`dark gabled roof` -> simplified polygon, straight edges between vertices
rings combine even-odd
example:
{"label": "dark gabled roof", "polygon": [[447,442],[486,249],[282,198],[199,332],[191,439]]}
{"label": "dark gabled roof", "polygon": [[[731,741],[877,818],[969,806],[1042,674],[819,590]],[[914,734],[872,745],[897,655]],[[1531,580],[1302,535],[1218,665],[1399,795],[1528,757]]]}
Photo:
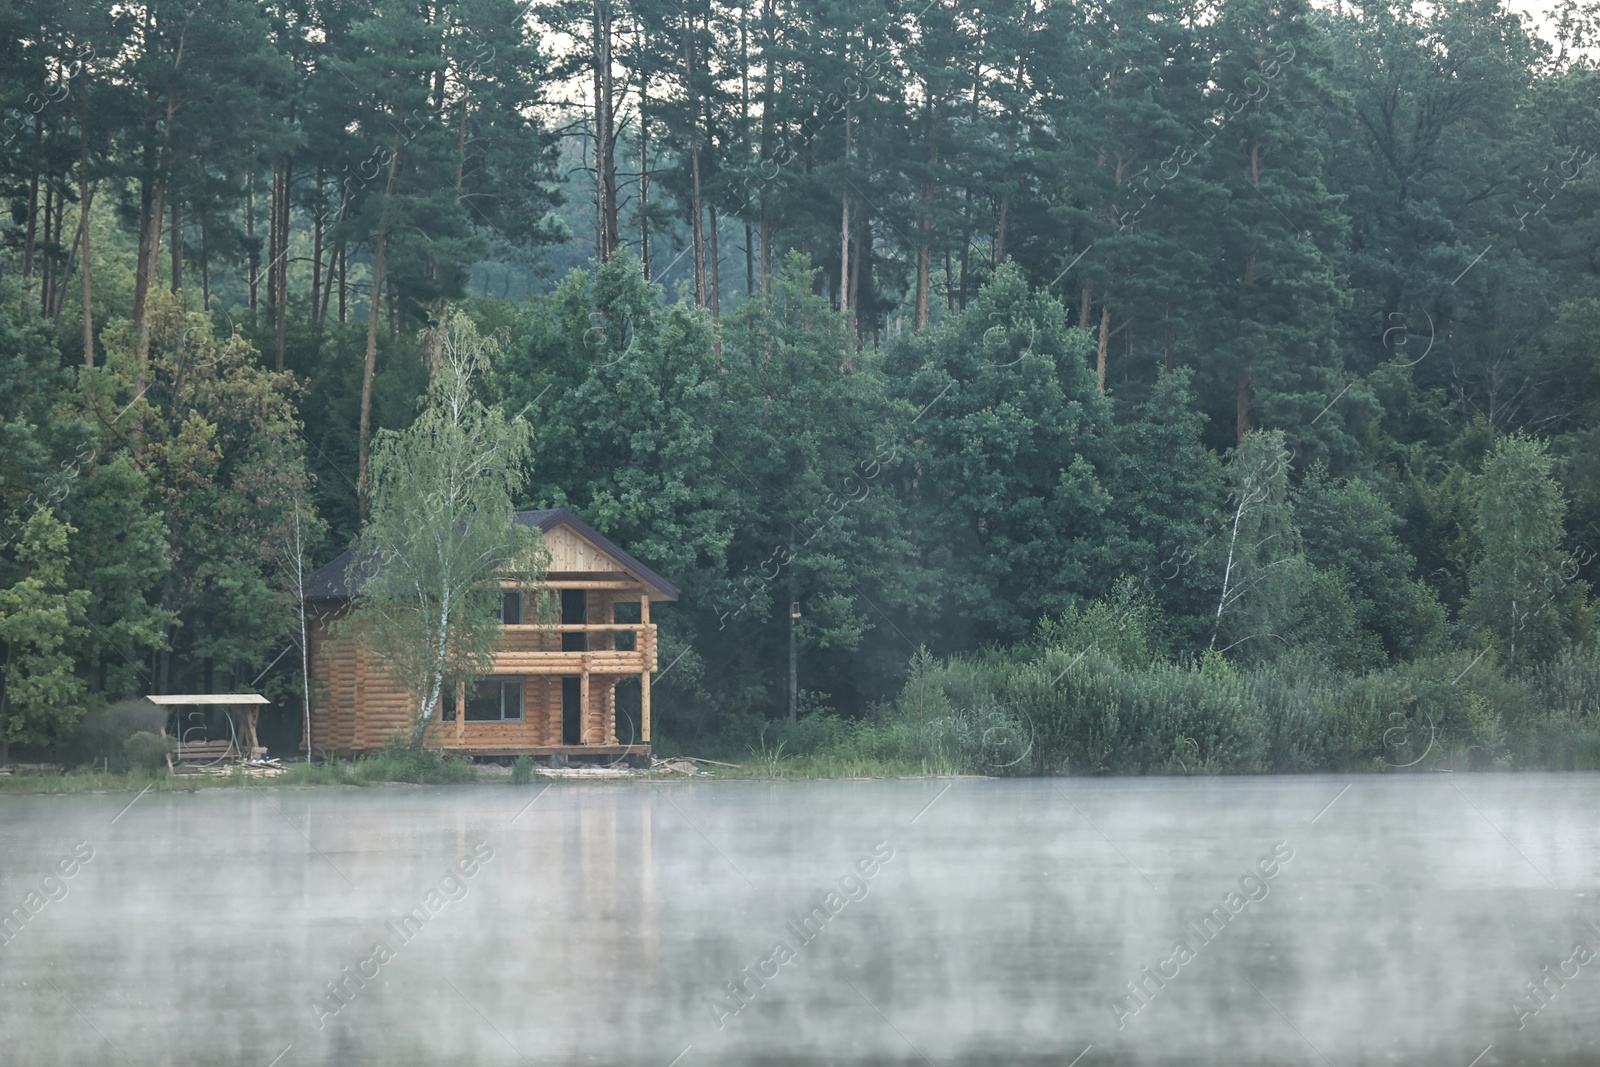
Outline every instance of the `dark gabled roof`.
{"label": "dark gabled roof", "polygon": [[[662,594],[668,600],[677,600],[681,590],[564,508],[553,509],[520,511],[515,514],[517,524],[547,532],[559,525],[566,525],[614,558],[628,574]],[[351,599],[348,577],[354,550],[348,550],[306,578],[305,595],[308,600]]]}

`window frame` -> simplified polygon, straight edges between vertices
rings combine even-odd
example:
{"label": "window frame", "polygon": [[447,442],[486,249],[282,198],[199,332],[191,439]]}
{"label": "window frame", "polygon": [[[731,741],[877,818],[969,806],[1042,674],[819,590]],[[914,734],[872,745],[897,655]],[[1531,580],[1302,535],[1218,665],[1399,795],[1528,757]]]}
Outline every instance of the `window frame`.
{"label": "window frame", "polygon": [[[526,723],[526,680],[523,676],[503,675],[492,675],[480,680],[473,694],[468,695],[467,709],[458,708],[454,694],[450,696],[441,719],[446,722],[455,722],[458,714],[466,714],[466,723]],[[499,717],[475,717],[469,712],[472,705],[479,700],[481,691],[493,682],[498,684]],[[507,715],[507,693],[515,691],[515,715]]]}
{"label": "window frame", "polygon": [[[502,589],[499,614],[502,625],[522,625],[525,617],[525,604],[521,589]],[[514,621],[508,619],[508,608],[514,601],[516,608],[516,616]]]}

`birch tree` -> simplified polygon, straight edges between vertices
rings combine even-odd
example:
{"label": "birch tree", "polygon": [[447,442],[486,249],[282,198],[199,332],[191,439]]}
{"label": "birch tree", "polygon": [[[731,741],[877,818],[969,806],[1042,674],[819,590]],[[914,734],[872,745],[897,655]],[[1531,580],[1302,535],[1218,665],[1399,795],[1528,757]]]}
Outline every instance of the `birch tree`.
{"label": "birch tree", "polygon": [[1544,444],[1527,436],[1516,435],[1500,439],[1486,461],[1480,483],[1475,533],[1481,552],[1470,574],[1471,591],[1463,616],[1479,628],[1509,666],[1520,668],[1552,657],[1568,643],[1571,624],[1587,609],[1580,586],[1573,584],[1582,555],[1563,555],[1565,500],[1553,476],[1554,462]]}
{"label": "birch tree", "polygon": [[[1226,652],[1248,642],[1289,642],[1308,573],[1299,532],[1294,525],[1287,473],[1291,456],[1280,430],[1247,433],[1229,463],[1228,476],[1234,487],[1220,544],[1222,580],[1214,615],[1210,649]],[[1254,650],[1264,652],[1259,643]]]}
{"label": "birch tree", "polygon": [[432,340],[439,357],[422,412],[408,430],[382,432],[374,439],[370,470],[371,514],[357,543],[348,580],[358,596],[345,630],[358,634],[393,679],[407,687],[416,703],[413,742],[419,748],[444,696],[460,684],[470,685],[490,673],[500,634],[498,608],[502,576],[533,586],[542,580],[548,556],[537,533],[514,522],[514,504],[527,472],[532,430],[524,420],[484,406],[476,387],[499,348],[498,339],[481,336],[465,313],[455,312]]}

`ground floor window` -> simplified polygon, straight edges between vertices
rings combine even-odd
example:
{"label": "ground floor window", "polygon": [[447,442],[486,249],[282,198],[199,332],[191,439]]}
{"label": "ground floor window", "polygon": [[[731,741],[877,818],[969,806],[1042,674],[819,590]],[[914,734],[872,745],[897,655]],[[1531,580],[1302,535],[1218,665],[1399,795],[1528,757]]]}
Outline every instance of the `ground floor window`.
{"label": "ground floor window", "polygon": [[[469,722],[478,721],[523,721],[524,679],[492,676],[483,680],[473,689],[468,692],[465,720]],[[456,714],[455,701],[452,696],[445,709],[445,721],[454,721]]]}

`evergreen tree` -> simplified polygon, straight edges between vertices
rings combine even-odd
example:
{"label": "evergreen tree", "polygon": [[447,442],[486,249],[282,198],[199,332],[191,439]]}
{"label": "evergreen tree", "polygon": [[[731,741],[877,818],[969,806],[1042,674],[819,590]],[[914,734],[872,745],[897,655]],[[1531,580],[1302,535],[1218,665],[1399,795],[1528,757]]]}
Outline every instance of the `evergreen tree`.
{"label": "evergreen tree", "polygon": [[890,356],[890,367],[919,413],[908,431],[909,521],[922,561],[941,561],[940,608],[930,630],[943,645],[972,647],[986,640],[1017,639],[1029,633],[1037,619],[1079,599],[1104,595],[1117,569],[1119,546],[1111,535],[1117,505],[1102,481],[1112,468],[1110,403],[1098,394],[1089,361],[1089,339],[1069,325],[1064,307],[1045,294],[1030,291],[1015,268],[1002,268],[964,314]]}

